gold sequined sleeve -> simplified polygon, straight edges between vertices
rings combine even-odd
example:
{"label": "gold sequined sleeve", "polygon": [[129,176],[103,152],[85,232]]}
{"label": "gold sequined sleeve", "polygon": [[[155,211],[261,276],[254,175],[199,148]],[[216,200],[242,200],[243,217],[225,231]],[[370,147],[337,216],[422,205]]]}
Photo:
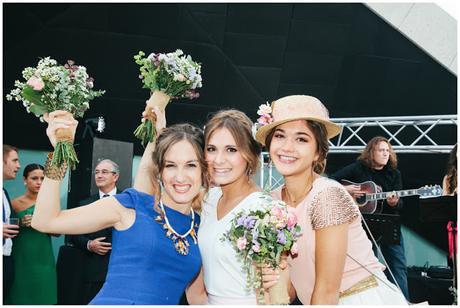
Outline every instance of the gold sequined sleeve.
{"label": "gold sequined sleeve", "polygon": [[328,187],[319,192],[313,199],[310,212],[312,228],[315,230],[338,225],[350,222],[360,215],[358,208],[354,201],[344,188],[340,187]]}

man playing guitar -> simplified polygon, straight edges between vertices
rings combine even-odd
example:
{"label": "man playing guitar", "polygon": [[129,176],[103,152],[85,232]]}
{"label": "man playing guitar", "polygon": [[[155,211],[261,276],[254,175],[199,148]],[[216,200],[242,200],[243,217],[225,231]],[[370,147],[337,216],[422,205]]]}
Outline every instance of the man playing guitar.
{"label": "man playing guitar", "polygon": [[[396,154],[388,140],[383,137],[377,136],[370,140],[356,162],[349,165],[329,176],[329,177],[338,181],[347,180],[356,183],[361,183],[371,181],[378,185],[385,192],[397,191],[402,189],[402,180],[400,171],[397,168],[397,159]],[[399,286],[407,299],[409,299],[408,293],[406,261],[402,236],[400,236],[400,244],[389,244],[379,243],[384,257],[388,264]],[[388,214],[399,215],[399,211],[402,207],[402,201],[397,194],[389,194],[382,204],[381,213]],[[367,192],[361,188],[361,185],[351,184],[344,187],[356,200]],[[393,281],[391,275],[386,271],[387,276],[390,281]]]}

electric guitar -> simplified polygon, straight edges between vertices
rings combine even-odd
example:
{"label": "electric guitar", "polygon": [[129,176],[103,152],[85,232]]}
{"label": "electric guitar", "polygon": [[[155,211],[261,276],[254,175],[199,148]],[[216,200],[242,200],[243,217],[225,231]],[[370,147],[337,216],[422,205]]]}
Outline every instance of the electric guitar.
{"label": "electric guitar", "polygon": [[418,189],[413,189],[396,191],[386,192],[380,192],[381,188],[372,181],[368,181],[361,183],[356,183],[346,180],[339,181],[344,185],[356,185],[360,186],[360,190],[365,193],[361,196],[354,198],[359,207],[361,213],[373,214],[376,210],[378,200],[384,200],[391,196],[395,196],[404,197],[418,195],[423,199],[428,198],[438,197],[442,195],[442,189],[440,185],[424,186]]}

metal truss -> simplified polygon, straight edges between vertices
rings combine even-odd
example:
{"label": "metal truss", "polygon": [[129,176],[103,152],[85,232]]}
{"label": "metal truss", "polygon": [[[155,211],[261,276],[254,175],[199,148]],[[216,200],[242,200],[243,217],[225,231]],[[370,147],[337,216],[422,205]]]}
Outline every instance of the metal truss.
{"label": "metal truss", "polygon": [[[457,139],[457,115],[437,115],[433,116],[380,117],[344,118],[334,118],[330,120],[337,123],[343,127],[342,132],[336,137],[329,141],[330,148],[328,153],[360,153],[365,147],[369,139],[375,136],[380,135],[388,139],[397,153],[449,153],[455,144]],[[283,179],[269,162],[269,156],[267,152],[263,152],[260,157],[261,166],[258,180],[261,187],[267,187],[274,189],[283,183]]]}
{"label": "metal truss", "polygon": [[[342,132],[330,142],[330,153],[357,153],[362,151],[368,142],[361,137],[365,134],[372,136],[380,135],[385,137],[390,141],[396,153],[448,153],[453,147],[456,142],[457,120],[457,115],[436,115],[432,116],[383,117],[365,118],[340,118],[330,119],[334,122],[340,124],[343,128]],[[448,139],[445,135],[445,127],[455,134]],[[440,138],[451,141],[449,145],[441,141]]]}

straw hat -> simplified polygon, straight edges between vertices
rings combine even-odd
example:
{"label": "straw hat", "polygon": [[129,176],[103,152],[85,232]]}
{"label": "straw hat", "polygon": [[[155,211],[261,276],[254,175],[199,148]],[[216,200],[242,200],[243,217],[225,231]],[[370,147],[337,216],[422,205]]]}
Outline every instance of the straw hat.
{"label": "straw hat", "polygon": [[326,128],[328,139],[332,138],[340,133],[343,128],[339,125],[330,121],[327,109],[317,98],[305,95],[294,95],[281,98],[273,102],[271,106],[272,111],[271,116],[272,121],[268,124],[261,126],[256,133],[256,140],[265,146],[265,140],[270,131],[277,126],[287,122],[298,120],[312,120],[324,124]]}

